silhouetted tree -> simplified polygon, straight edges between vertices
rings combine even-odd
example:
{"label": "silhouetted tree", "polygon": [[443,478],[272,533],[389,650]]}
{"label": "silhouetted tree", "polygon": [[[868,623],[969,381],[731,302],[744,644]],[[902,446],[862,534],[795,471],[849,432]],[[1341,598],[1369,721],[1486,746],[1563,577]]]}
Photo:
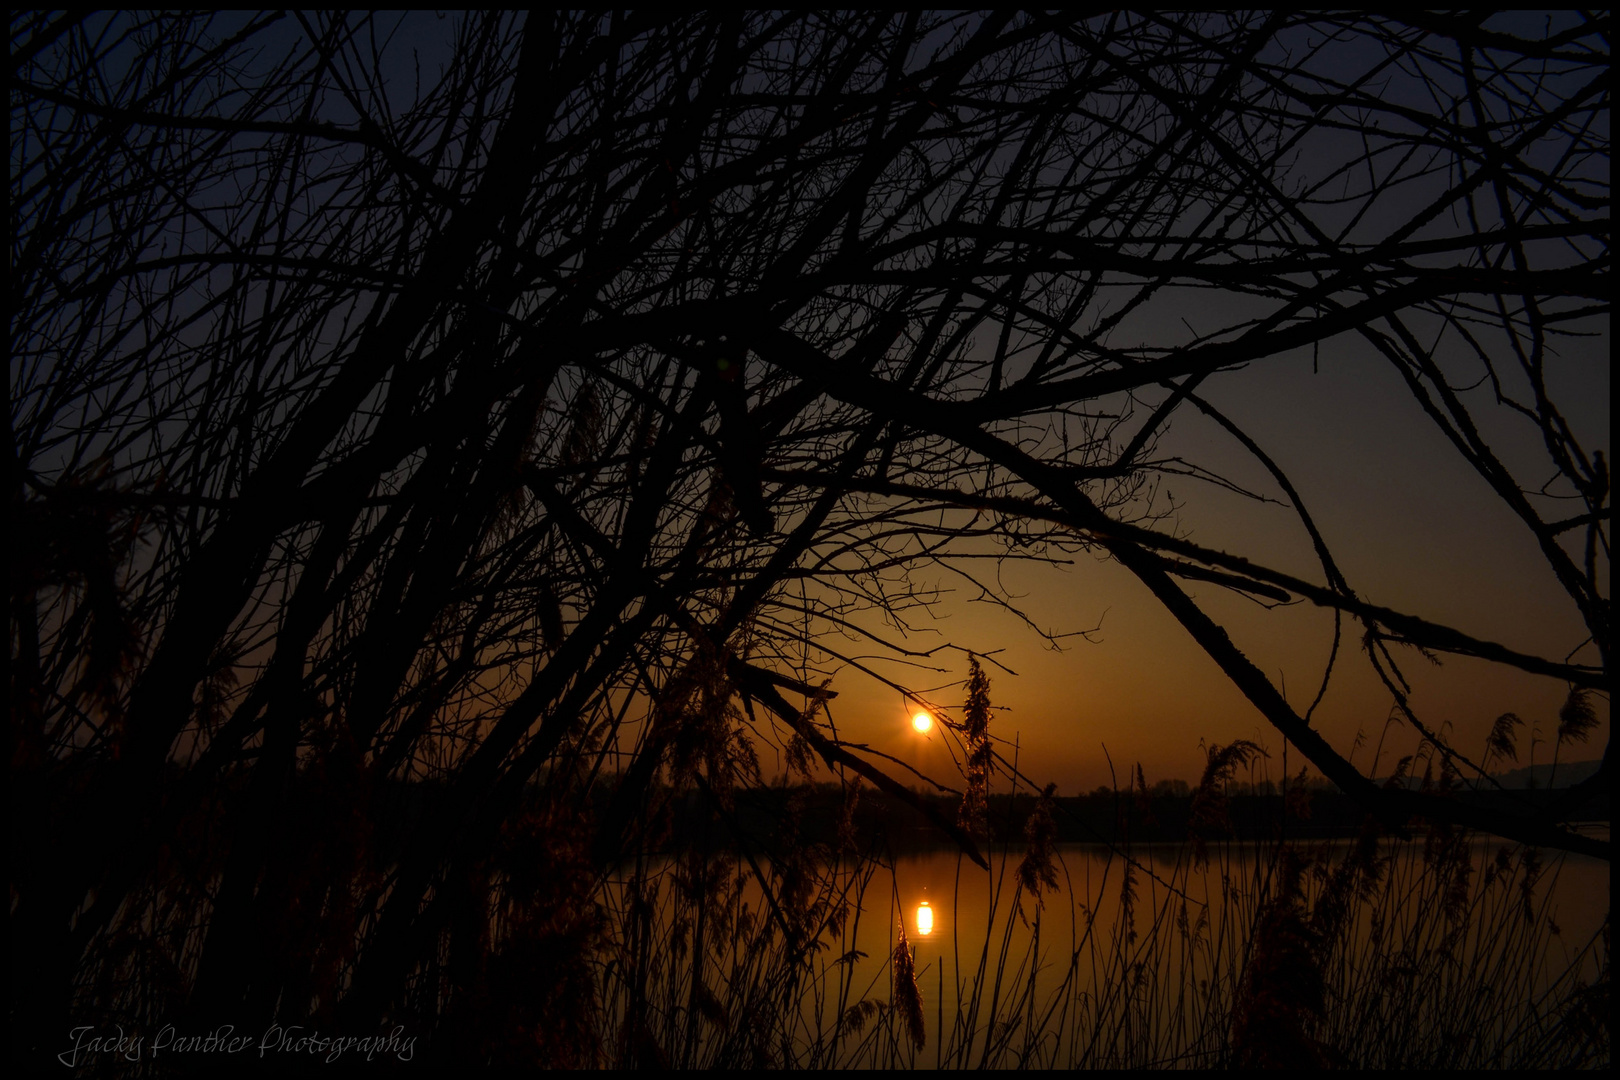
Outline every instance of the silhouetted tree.
{"label": "silhouetted tree", "polygon": [[[941,566],[1012,607],[975,558],[1055,560],[1081,549],[1107,553],[1140,578],[1291,744],[1394,828],[1419,813],[1550,846],[1609,852],[1541,817],[1376,787],[1319,735],[1176,582],[1209,581],[1273,602],[1305,599],[1361,624],[1365,650],[1416,724],[1391,648],[1460,653],[1606,691],[1609,671],[1607,466],[1565,423],[1546,367],[1553,342],[1608,311],[1607,17],[1525,37],[1464,17],[934,15],[896,15],[177,16],[13,14],[11,84],[11,629],[13,1046],[39,1054],[76,1003],[125,1016],[185,1007],[197,1022],[250,1013],[362,1025],[407,1009],[451,1019],[494,985],[571,973],[594,931],[580,909],[581,881],[650,838],[670,784],[716,800],[758,781],[757,740],[811,750],[843,773],[904,790],[819,718],[834,666],[882,672],[860,650],[907,660],[906,615],[937,600],[912,572]],[[1530,531],[1591,633],[1592,663],[1532,657],[1386,607],[1355,591],[1278,463],[1197,393],[1218,372],[1357,334],[1395,366],[1434,424]],[[1165,532],[1157,435],[1185,407],[1214,416],[1276,476],[1321,557],[1318,583]],[[1481,434],[1482,406],[1532,424],[1574,513],[1558,519]],[[487,941],[497,862],[516,851],[558,868],[531,887],[505,943]],[[1192,288],[1219,294],[1228,322],[1194,334],[1169,318],[1136,347],[1115,338]],[[584,990],[511,1007],[517,1028],[589,1003]],[[404,779],[434,793],[429,810],[397,804]],[[1456,389],[1483,376],[1497,391],[1488,401]]]}

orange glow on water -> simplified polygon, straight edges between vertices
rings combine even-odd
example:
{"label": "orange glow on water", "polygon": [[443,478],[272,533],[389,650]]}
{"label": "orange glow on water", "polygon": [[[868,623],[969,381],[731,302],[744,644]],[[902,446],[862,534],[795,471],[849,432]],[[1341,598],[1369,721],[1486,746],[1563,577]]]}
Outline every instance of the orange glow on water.
{"label": "orange glow on water", "polygon": [[917,932],[919,936],[929,936],[934,930],[934,913],[928,901],[922,901],[917,909],[916,920]]}

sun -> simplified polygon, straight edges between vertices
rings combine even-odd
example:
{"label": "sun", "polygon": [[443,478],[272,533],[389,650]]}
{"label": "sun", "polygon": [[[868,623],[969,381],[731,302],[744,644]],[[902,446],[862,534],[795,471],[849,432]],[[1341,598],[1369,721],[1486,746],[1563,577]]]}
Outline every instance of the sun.
{"label": "sun", "polygon": [[927,712],[918,712],[912,718],[911,723],[914,729],[919,733],[925,734],[933,727],[933,719]]}

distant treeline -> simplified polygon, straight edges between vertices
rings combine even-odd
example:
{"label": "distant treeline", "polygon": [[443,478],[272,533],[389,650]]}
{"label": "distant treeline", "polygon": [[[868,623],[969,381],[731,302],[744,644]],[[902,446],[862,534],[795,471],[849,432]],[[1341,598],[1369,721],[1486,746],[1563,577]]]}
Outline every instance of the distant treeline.
{"label": "distant treeline", "polygon": [[[1089,794],[1055,798],[1052,816],[1059,842],[1182,842],[1193,832],[1194,796],[1185,784],[1166,783],[1146,795],[1100,789]],[[1280,825],[1299,838],[1354,836],[1367,818],[1366,810],[1336,790],[1310,786],[1288,800],[1279,790],[1228,794],[1225,811],[1230,827],[1199,825],[1205,838],[1229,835],[1242,839],[1272,836]],[[771,789],[751,793],[739,801],[737,820],[754,823],[797,818],[801,835],[829,844],[837,838],[842,799],[836,787],[797,790]],[[918,810],[879,792],[864,791],[853,815],[853,831],[863,842],[888,842],[896,851],[948,842]],[[998,844],[1023,844],[1025,825],[1038,800],[1034,794],[991,796],[988,817],[993,840]],[[1552,806],[1560,792],[1512,790],[1504,792],[1458,791],[1456,798],[1502,810]],[[1606,792],[1589,799],[1570,820],[1609,822],[1611,804]],[[955,816],[960,800],[950,793],[923,796],[942,814]]]}
{"label": "distant treeline", "polygon": [[1601,766],[1601,760],[1590,760],[1559,763],[1543,763],[1519,768],[1503,773],[1495,774],[1495,778],[1502,786],[1511,790],[1561,788],[1573,786],[1595,774]]}
{"label": "distant treeline", "polygon": [[[951,844],[939,828],[911,804],[866,787],[848,808],[843,789],[832,784],[765,787],[737,793],[720,806],[702,792],[667,793],[639,849],[645,852],[738,848],[769,857],[803,844],[898,852]],[[1239,839],[1270,838],[1281,827],[1300,839],[1352,836],[1361,828],[1368,814],[1351,799],[1320,780],[1286,792],[1274,782],[1229,784],[1218,824],[1204,814],[1195,830],[1195,793],[1187,782],[1170,780],[1156,783],[1145,793],[1100,788],[1083,795],[1054,798],[1051,814],[1058,842],[1156,843],[1185,841],[1196,831],[1208,839],[1230,836]],[[420,815],[433,813],[441,792],[438,784],[394,783],[376,793],[388,806],[383,818],[392,825],[376,838],[384,852],[402,841]],[[1038,800],[1035,794],[992,795],[988,802],[989,841],[997,845],[1023,845],[1025,825]],[[1450,797],[1502,811],[1551,808],[1567,791],[1507,785],[1501,790],[1454,791]],[[1611,813],[1608,793],[1596,793],[1560,817],[1572,821],[1609,822]],[[947,820],[957,820],[961,798],[952,792],[918,794],[919,800]],[[612,783],[599,788],[588,815],[599,822],[611,799]],[[1560,785],[1579,782],[1585,762],[1559,766]]]}

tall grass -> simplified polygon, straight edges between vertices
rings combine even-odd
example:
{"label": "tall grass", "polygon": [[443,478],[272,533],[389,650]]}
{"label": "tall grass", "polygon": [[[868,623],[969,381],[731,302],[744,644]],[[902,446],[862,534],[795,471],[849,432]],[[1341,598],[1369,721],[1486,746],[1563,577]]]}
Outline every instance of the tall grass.
{"label": "tall grass", "polygon": [[[949,925],[925,941],[908,936],[903,860],[858,844],[848,813],[835,834],[788,825],[766,842],[743,842],[734,807],[683,833],[677,850],[655,842],[603,874],[592,856],[589,815],[536,810],[516,816],[494,849],[437,897],[448,917],[389,1018],[422,1040],[418,1062],[516,1066],[735,1068],[1140,1068],[1248,1066],[1398,1068],[1608,1067],[1612,1040],[1609,917],[1585,940],[1570,940],[1554,919],[1564,859],[1420,823],[1402,840],[1367,826],[1354,839],[1298,840],[1288,820],[1259,838],[1235,839],[1218,793],[1205,793],[1192,838],[1183,844],[1056,845],[1049,789],[1029,816],[1021,841],[993,849],[989,875],[957,857],[956,896],[934,896]],[[85,1016],[149,1033],[181,1013],[194,973],[211,877],[191,870],[156,888],[144,911],[92,958],[78,996]],[[304,975],[313,1010],[288,1021],[331,1027],[356,939],[355,904],[328,902],[264,942]],[[1213,748],[1211,787],[1229,780],[1230,748]],[[109,1058],[93,1067],[119,1075],[162,1071],[154,1061],[133,1069]],[[293,1010],[284,1000],[263,1010],[278,1018]]]}
{"label": "tall grass", "polygon": [[[609,931],[595,964],[602,995],[602,1064],[696,1067],[892,1068],[1203,1067],[1511,1068],[1606,1067],[1610,1061],[1609,924],[1585,942],[1563,942],[1551,908],[1561,866],[1535,850],[1494,845],[1439,826],[1396,841],[1369,828],[1352,841],[1295,842],[1284,831],[1263,839],[1218,838],[1152,854],[1126,846],[1104,853],[1049,847],[1046,856],[1066,887],[1007,870],[1026,853],[1008,848],[997,853],[983,933],[957,934],[953,955],[921,960],[905,937],[892,860],[804,849],[778,863],[693,853],[629,866],[603,893]],[[963,940],[983,941],[964,956]]]}

